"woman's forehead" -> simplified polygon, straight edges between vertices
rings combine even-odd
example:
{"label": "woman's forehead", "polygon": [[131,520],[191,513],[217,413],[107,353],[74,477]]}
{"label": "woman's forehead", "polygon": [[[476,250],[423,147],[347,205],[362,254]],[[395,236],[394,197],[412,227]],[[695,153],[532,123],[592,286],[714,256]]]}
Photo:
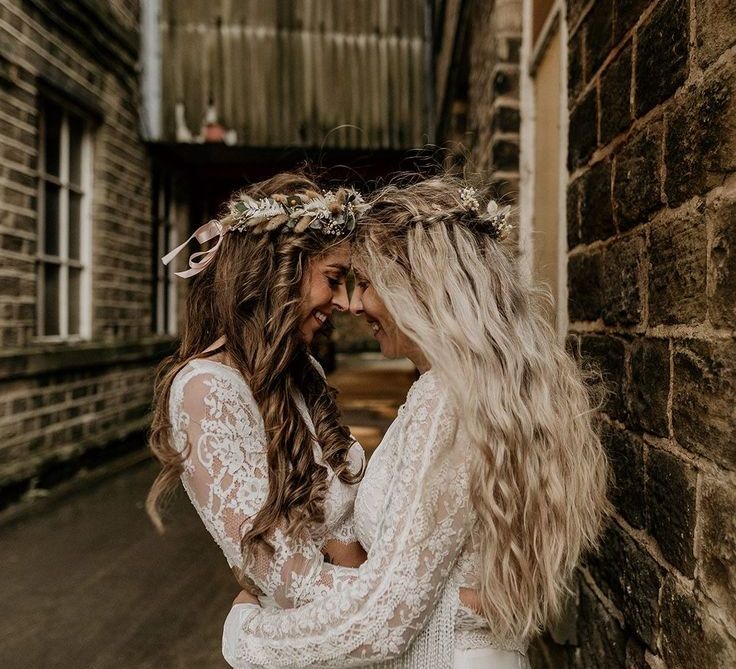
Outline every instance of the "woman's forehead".
{"label": "woman's forehead", "polygon": [[347,273],[350,269],[351,258],[350,245],[345,243],[340,243],[328,249],[313,261],[312,267],[317,270],[331,269]]}

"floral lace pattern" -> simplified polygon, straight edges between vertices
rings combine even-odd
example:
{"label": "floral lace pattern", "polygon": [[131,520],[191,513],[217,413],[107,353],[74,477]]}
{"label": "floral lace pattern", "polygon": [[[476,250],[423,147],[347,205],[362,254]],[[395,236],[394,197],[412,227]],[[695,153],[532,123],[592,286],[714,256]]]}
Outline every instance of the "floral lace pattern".
{"label": "floral lace pattern", "polygon": [[[237,567],[262,595],[262,604],[284,607],[298,606],[322,595],[336,584],[336,579],[350,580],[350,570],[325,563],[321,548],[325,540],[334,538],[346,543],[354,541],[352,510],[356,488],[340,481],[328,467],[329,488],[325,503],[325,524],[313,534],[305,530],[297,537],[288,536],[278,528],[270,538],[274,548],[273,553],[265,547],[247,555],[241,553],[240,542],[252,519],[266,500],[268,489],[265,430],[257,405],[243,377],[235,369],[211,360],[192,360],[177,374],[172,385],[169,405],[173,445],[181,452],[187,452],[182,481],[189,497],[207,529],[222,550],[230,566]],[[362,465],[362,449],[357,443],[349,453],[354,470]],[[302,397],[297,397],[298,408],[312,431],[313,426]],[[321,464],[321,450],[315,441],[315,457]]]}
{"label": "floral lace pattern", "polygon": [[[457,435],[457,420],[444,391],[432,372],[426,373],[414,384],[401,411],[372,460],[361,486],[356,504],[357,534],[367,542],[368,560],[357,571],[323,596],[297,610],[277,611],[246,605],[235,607],[226,624],[222,652],[233,667],[348,667],[390,662],[386,666],[427,667],[451,666],[446,654],[453,651],[455,616],[458,609],[458,556],[468,544],[473,517],[469,501],[469,483],[465,440]],[[398,659],[414,641],[411,651]]]}

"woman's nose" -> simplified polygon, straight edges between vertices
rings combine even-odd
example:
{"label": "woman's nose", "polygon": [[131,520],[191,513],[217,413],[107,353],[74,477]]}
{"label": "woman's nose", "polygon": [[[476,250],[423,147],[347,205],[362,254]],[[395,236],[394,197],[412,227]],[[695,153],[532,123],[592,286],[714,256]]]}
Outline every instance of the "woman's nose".
{"label": "woman's nose", "polygon": [[332,304],[333,308],[334,308],[341,312],[346,311],[349,307],[350,302],[348,296],[347,290],[344,282],[335,293],[333,297]]}
{"label": "woman's nose", "polygon": [[355,287],[352,294],[349,307],[352,314],[356,316],[360,315],[364,312],[362,301],[362,291],[359,287]]}

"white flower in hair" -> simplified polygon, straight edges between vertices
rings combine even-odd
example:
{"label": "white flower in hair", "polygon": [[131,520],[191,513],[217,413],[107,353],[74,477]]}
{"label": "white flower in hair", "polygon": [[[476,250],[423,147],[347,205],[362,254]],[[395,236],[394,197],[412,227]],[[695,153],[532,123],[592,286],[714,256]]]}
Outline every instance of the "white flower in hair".
{"label": "white flower in hair", "polygon": [[512,226],[508,219],[512,207],[508,204],[501,209],[495,200],[490,200],[486,208],[486,212],[484,217],[495,230],[497,239],[501,239],[505,238],[512,228]]}
{"label": "white flower in hair", "polygon": [[462,208],[474,214],[478,215],[481,221],[490,225],[493,232],[493,236],[497,239],[502,239],[506,237],[512,226],[508,219],[511,211],[511,205],[506,205],[501,209],[496,201],[491,199],[488,203],[484,212],[481,213],[481,209],[478,192],[474,187],[470,186],[459,189],[461,204]]}
{"label": "white flower in hair", "polygon": [[471,211],[478,213],[480,210],[480,205],[477,192],[474,187],[465,187],[458,190],[459,191],[462,207]]}

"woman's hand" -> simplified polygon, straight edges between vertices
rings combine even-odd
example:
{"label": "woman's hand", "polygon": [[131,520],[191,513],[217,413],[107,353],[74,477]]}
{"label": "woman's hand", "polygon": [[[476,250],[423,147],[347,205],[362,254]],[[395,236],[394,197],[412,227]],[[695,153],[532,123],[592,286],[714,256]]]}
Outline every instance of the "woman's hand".
{"label": "woman's hand", "polygon": [[483,615],[483,611],[480,598],[480,595],[477,589],[473,589],[462,587],[459,590],[459,595],[461,603],[467,608],[472,610],[479,615]]}
{"label": "woman's hand", "polygon": [[367,555],[364,549],[357,541],[346,544],[332,538],[326,542],[322,550],[327,561],[333,564],[348,567],[357,568],[366,561]]}
{"label": "woman's hand", "polygon": [[234,600],[232,606],[239,604],[251,604],[260,605],[258,598],[246,590],[242,590]]}

